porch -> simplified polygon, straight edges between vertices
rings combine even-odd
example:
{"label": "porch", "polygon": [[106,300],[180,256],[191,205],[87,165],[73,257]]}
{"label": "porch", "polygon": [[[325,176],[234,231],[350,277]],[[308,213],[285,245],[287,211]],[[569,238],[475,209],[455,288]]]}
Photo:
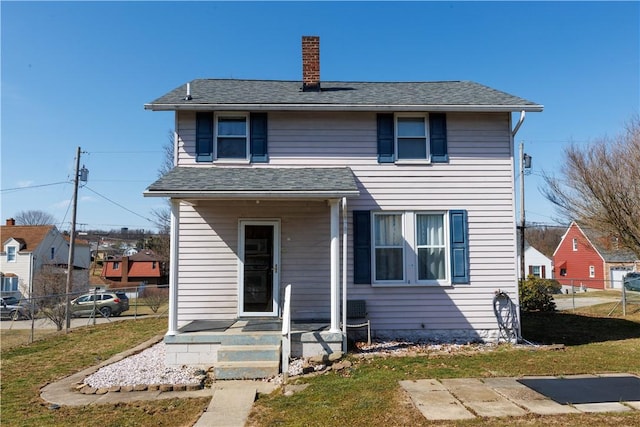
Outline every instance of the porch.
{"label": "porch", "polygon": [[[265,378],[277,375],[280,371],[282,344],[282,320],[271,318],[251,318],[249,319],[205,320],[193,321],[180,328],[177,334],[165,336],[164,341],[166,345],[166,363],[170,366],[197,366],[205,370],[214,367],[215,379],[236,379]],[[328,354],[342,350],[343,336],[341,332],[330,332],[330,320],[291,321],[291,357],[308,357],[319,354]]]}

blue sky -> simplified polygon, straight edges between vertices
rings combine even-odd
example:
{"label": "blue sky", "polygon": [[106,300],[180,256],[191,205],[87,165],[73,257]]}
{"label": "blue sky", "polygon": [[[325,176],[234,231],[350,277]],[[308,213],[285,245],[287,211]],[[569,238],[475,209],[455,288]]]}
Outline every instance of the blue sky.
{"label": "blue sky", "polygon": [[70,229],[75,154],[78,146],[82,147],[81,163],[90,171],[88,184],[79,190],[77,221],[79,229],[117,229],[121,227],[153,229],[151,210],[162,206],[161,200],[143,198],[142,193],[157,177],[169,129],[173,129],[173,113],[144,111],[143,104],[194,78],[301,79],[300,41],[302,35],[319,35],[321,42],[321,80],[391,81],[472,80],[544,105],[544,113],[529,113],[516,138],[533,158],[533,172],[526,177],[526,221],[550,224],[558,217],[539,191],[543,171],[557,174],[562,166],[562,149],[570,143],[585,144],[601,137],[617,135],[631,116],[640,112],[640,2],[172,2],[1,2],[1,221],[25,210],[42,210],[53,214],[62,230]]}

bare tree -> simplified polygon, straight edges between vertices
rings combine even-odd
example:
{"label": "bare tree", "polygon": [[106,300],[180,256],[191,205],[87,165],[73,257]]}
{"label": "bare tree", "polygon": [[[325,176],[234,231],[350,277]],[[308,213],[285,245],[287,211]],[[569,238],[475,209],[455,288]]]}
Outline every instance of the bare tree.
{"label": "bare tree", "polygon": [[15,217],[16,223],[18,225],[52,225],[56,223],[55,218],[50,214],[46,212],[37,210],[20,211]]}
{"label": "bare tree", "polygon": [[561,179],[547,175],[545,179],[548,187],[542,190],[546,197],[555,204],[561,214],[568,220],[575,220],[582,225],[608,235],[618,238],[620,244],[633,252],[640,259],[640,117],[635,117],[628,124],[624,132],[613,138],[602,138],[583,148],[573,145],[565,149],[565,162]]}
{"label": "bare tree", "polygon": [[561,240],[562,236],[566,230],[566,227],[561,227],[541,225],[533,225],[527,227],[525,231],[525,238],[528,243],[546,256],[551,258],[554,252]]}
{"label": "bare tree", "polygon": [[36,303],[40,314],[50,320],[55,324],[58,331],[61,331],[66,322],[66,299],[65,295],[66,285],[66,274],[64,269],[53,265],[44,265],[35,275],[33,280]]}
{"label": "bare tree", "polygon": [[[174,131],[169,130],[167,136],[167,140],[163,146],[164,155],[161,163],[158,169],[158,177],[161,177],[171,171],[175,165],[174,155],[175,153],[174,136]],[[151,213],[155,219],[154,222],[157,227],[160,234],[169,234],[170,228],[170,203],[168,199],[166,199],[166,206],[162,208],[153,209]]]}

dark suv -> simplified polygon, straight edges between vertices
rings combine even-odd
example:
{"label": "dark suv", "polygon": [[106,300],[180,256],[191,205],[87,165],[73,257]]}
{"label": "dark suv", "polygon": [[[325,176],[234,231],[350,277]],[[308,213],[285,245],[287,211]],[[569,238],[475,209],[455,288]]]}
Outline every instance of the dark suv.
{"label": "dark suv", "polygon": [[21,302],[16,298],[12,296],[5,296],[0,298],[0,318],[5,319],[18,320],[27,319],[31,318],[31,310],[29,306],[26,302]]}
{"label": "dark suv", "polygon": [[100,292],[84,294],[71,301],[71,315],[75,317],[84,316],[89,316],[94,315],[94,309],[105,317],[118,316],[123,312],[129,310],[129,299],[125,292],[117,291],[104,291]]}
{"label": "dark suv", "polygon": [[623,280],[624,286],[626,290],[640,292],[640,272],[631,272],[626,275]]}

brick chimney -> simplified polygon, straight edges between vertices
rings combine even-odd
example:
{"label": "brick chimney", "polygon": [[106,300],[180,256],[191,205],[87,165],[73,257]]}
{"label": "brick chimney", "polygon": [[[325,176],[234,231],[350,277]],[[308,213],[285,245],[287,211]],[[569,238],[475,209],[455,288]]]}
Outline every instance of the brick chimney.
{"label": "brick chimney", "polygon": [[125,283],[129,281],[129,257],[127,256],[122,256],[121,261],[122,267],[121,282]]}
{"label": "brick chimney", "polygon": [[6,226],[15,226],[15,219],[13,218],[8,218],[6,221]]}
{"label": "brick chimney", "polygon": [[320,91],[320,61],[319,40],[319,36],[302,36],[302,54],[303,76],[303,91]]}

